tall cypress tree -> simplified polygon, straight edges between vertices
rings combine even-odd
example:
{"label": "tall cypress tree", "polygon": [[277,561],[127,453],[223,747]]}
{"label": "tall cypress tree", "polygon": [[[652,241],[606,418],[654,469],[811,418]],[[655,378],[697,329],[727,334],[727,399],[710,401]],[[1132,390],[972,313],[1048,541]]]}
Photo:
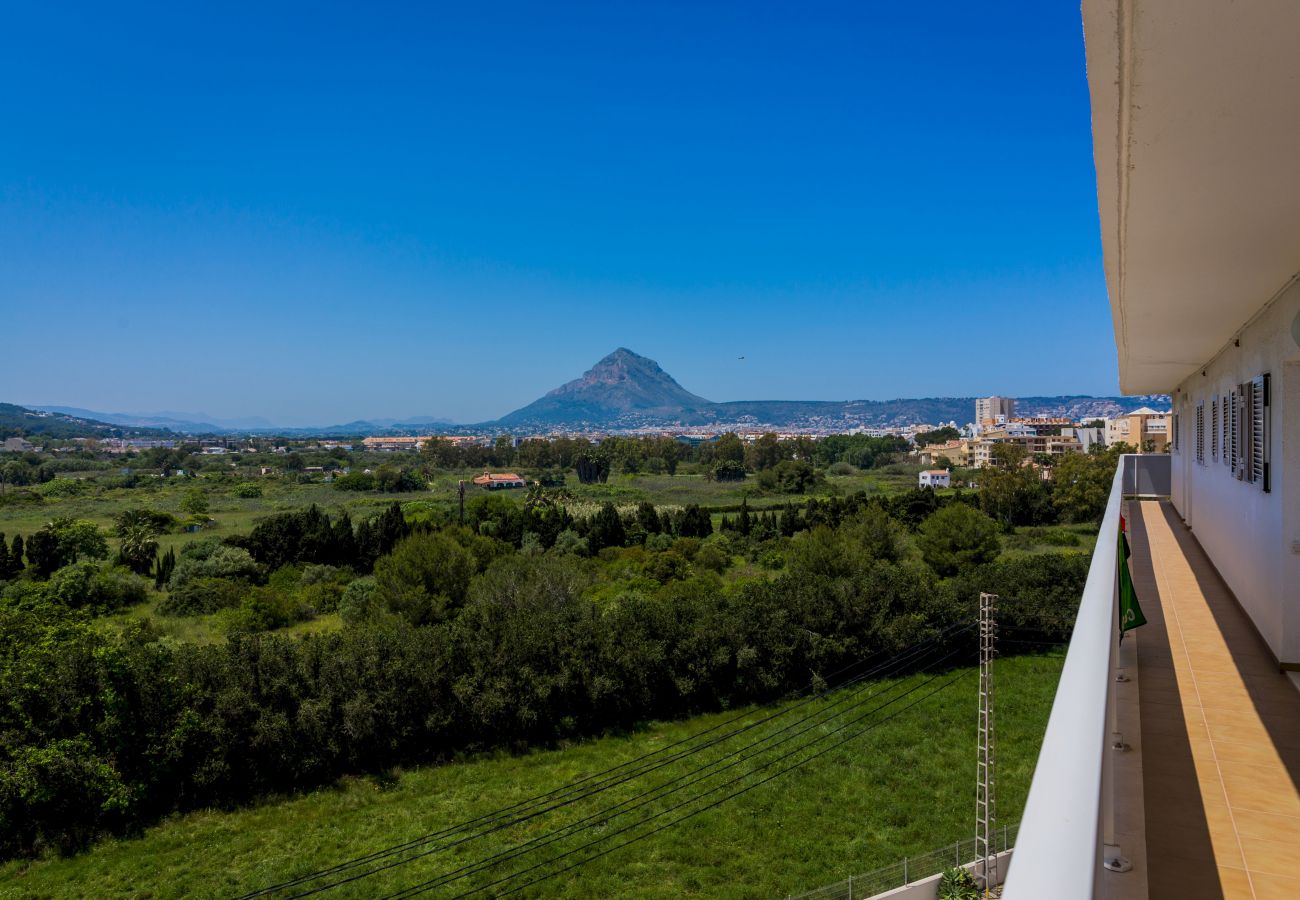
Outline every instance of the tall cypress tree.
{"label": "tall cypress tree", "polygon": [[22,535],[16,535],[13,540],[11,550],[9,554],[9,567],[14,575],[20,574],[25,567],[24,556],[24,545]]}

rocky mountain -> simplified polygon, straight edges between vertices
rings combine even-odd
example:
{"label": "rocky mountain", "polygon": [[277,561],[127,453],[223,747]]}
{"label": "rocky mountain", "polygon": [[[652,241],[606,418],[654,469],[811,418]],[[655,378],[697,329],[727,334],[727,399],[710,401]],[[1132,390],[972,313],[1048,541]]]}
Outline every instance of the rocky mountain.
{"label": "rocky mountain", "polygon": [[[559,387],[534,402],[486,426],[510,430],[550,430],[559,428],[605,430],[682,426],[721,426],[824,429],[835,430],[955,422],[962,424],[973,421],[975,397],[914,398],[883,401],[861,400],[833,401],[737,401],[714,403],[686,390],[652,360],[621,347],[597,363],[581,377]],[[1047,415],[1082,419],[1112,416],[1144,406],[1167,409],[1169,401],[1164,395],[1133,397],[1056,396],[1018,398],[1016,411],[1023,416]]]}
{"label": "rocky mountain", "polygon": [[645,420],[665,423],[707,421],[707,412],[717,405],[684,389],[654,361],[624,348],[618,348],[598,362],[582,376],[555,389],[536,401],[503,417],[496,424],[508,427],[515,425],[583,425],[591,423]]}

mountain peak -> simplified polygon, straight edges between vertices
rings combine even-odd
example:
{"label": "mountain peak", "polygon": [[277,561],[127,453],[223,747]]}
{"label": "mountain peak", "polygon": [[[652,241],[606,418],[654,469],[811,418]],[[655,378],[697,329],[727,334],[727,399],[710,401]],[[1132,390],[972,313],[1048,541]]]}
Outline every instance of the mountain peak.
{"label": "mountain peak", "polygon": [[669,420],[693,418],[700,409],[712,406],[711,402],[684,389],[654,361],[621,346],[601,359],[580,377],[553,390],[537,401],[504,417],[502,424],[566,424],[607,422],[629,415],[649,415]]}

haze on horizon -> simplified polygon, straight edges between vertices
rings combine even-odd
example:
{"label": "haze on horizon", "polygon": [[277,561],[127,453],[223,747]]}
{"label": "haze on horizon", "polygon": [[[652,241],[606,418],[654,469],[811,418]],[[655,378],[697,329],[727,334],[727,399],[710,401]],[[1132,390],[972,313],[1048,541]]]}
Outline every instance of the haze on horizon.
{"label": "haze on horizon", "polygon": [[1101,262],[1082,40],[1075,6],[942,4],[884,9],[862,5],[502,4],[479,8],[390,6],[380,15],[327,4],[234,13],[217,8],[16,6],[0,39],[0,84],[9,135],[0,144],[0,308],[5,320],[2,401],[66,405],[113,412],[193,411],[301,425],[421,415],[471,422],[495,418],[576,377],[617,346],[651,357],[687,389],[715,401],[1117,393],[1114,346]]}

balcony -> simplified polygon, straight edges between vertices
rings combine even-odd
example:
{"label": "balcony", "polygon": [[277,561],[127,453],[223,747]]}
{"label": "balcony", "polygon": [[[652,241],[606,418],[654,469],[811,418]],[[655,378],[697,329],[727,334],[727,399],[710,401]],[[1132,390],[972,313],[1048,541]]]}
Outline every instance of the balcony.
{"label": "balcony", "polygon": [[[1300,693],[1275,661],[1204,552],[1167,500],[1151,499],[1169,479],[1156,468],[1168,459],[1125,457],[1116,476],[1021,827],[1020,837],[1003,896],[1012,900],[1035,898],[1300,897]],[[1128,518],[1134,583],[1148,622],[1117,643],[1116,546],[1120,511]]]}

